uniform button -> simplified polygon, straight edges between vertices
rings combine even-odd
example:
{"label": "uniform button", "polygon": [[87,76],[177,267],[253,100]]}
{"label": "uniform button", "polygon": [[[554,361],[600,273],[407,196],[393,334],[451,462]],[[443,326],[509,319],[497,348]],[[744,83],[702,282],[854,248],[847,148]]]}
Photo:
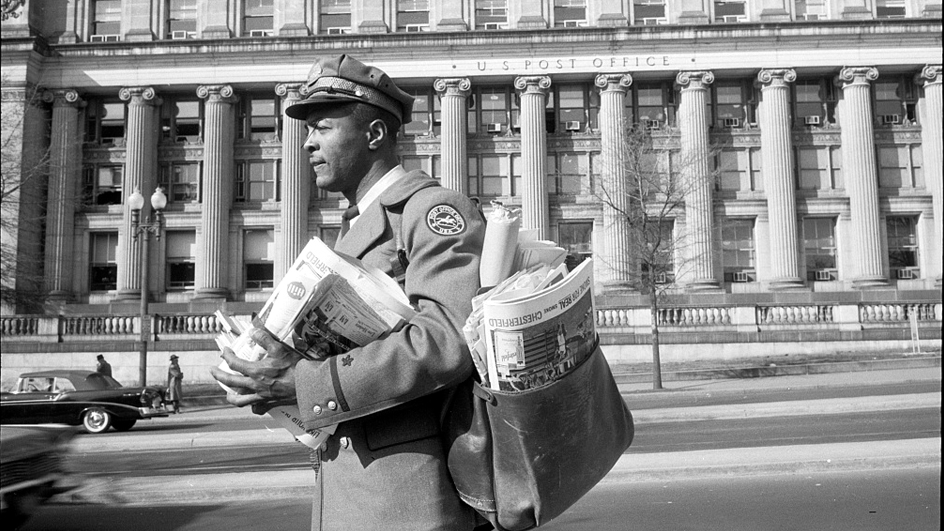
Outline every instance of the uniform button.
{"label": "uniform button", "polygon": [[350,438],[346,437],[341,437],[340,439],[340,443],[343,448],[347,449],[350,445]]}
{"label": "uniform button", "polygon": [[316,405],[313,407],[313,411],[316,415],[320,415],[322,412],[322,408],[320,405]]}
{"label": "uniform button", "polygon": [[320,446],[320,450],[323,452],[327,451],[327,446],[328,448],[327,442],[323,442]]}
{"label": "uniform button", "polygon": [[338,405],[334,400],[331,400],[327,402],[327,407],[331,410],[333,411],[337,409]]}

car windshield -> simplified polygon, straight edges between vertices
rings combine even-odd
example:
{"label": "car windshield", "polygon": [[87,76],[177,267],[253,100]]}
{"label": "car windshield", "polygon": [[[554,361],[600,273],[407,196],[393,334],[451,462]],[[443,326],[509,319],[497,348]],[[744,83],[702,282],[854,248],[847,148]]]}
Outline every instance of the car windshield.
{"label": "car windshield", "polygon": [[97,373],[94,373],[87,376],[85,380],[86,387],[95,390],[103,390],[123,387],[122,385],[112,377]]}

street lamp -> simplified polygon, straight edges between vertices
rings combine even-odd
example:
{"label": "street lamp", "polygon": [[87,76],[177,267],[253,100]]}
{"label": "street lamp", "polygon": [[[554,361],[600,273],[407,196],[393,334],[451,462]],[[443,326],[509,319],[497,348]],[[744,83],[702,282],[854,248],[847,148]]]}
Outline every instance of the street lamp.
{"label": "street lamp", "polygon": [[154,234],[156,240],[160,240],[163,223],[163,217],[162,212],[167,203],[167,197],[159,186],[151,196],[151,205],[154,211],[154,222],[149,215],[142,224],[140,220],[140,213],[144,206],[144,198],[137,186],[128,199],[128,205],[131,210],[131,221],[132,241],[137,242],[139,235],[143,235],[141,258],[140,297],[140,320],[141,324],[139,360],[139,381],[141,386],[146,386],[147,358],[147,345],[150,332],[150,322],[148,318],[148,265],[149,235]]}

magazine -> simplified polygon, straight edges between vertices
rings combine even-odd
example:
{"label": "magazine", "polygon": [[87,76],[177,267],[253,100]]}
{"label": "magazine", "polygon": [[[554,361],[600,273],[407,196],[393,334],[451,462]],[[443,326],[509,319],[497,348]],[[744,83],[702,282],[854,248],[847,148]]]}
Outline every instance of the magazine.
{"label": "magazine", "polygon": [[[281,280],[258,314],[261,324],[275,337],[307,359],[318,360],[342,353],[385,336],[399,329],[416,314],[397,283],[378,269],[369,267],[354,258],[335,252],[316,237],[308,243],[285,276]],[[267,352],[250,338],[252,326],[247,320],[218,311],[216,315],[223,330],[216,340],[221,350],[225,347],[231,348],[238,357],[249,361],[259,361]],[[334,427],[317,430],[304,430],[297,406],[279,406],[268,413],[305,445],[316,448],[334,431]],[[230,373],[236,373],[223,361],[219,368]],[[230,394],[236,392],[221,383]]]}

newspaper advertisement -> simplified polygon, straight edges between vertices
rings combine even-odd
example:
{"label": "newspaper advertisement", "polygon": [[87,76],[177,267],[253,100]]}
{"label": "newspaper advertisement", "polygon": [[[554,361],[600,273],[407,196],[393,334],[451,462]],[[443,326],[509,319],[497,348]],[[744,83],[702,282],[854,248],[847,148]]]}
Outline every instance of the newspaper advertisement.
{"label": "newspaper advertisement", "polygon": [[[399,286],[379,270],[369,268],[355,259],[335,252],[317,238],[313,238],[306,246],[289,271],[278,284],[258,315],[259,319],[268,331],[285,344],[294,347],[304,358],[323,359],[366,344],[402,327],[415,313]],[[250,336],[251,322],[217,311],[217,318],[224,330],[217,338],[217,346],[231,348],[238,357],[256,362],[267,354]],[[269,415],[304,444],[315,449],[334,431],[334,427],[317,430],[305,430],[297,406],[279,406],[269,411]],[[219,369],[233,373],[224,361]],[[236,392],[221,383],[228,393]]]}
{"label": "newspaper advertisement", "polygon": [[550,271],[535,289],[514,289],[485,299],[482,305],[482,318],[489,388],[507,391],[519,391],[540,387],[558,379],[590,355],[595,341],[595,321],[593,295],[593,259],[586,259],[568,274],[564,265]]}

